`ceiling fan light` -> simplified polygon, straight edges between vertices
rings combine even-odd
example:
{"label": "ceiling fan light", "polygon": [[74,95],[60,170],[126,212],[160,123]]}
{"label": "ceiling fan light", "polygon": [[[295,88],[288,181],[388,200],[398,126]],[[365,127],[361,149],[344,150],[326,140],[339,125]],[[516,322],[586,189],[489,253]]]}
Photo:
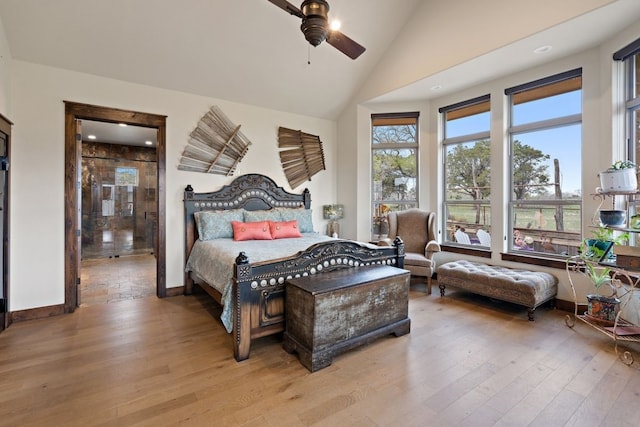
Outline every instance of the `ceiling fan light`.
{"label": "ceiling fan light", "polygon": [[324,0],[305,0],[301,5],[301,10],[305,17],[316,16],[321,16],[327,21],[328,17],[328,13],[330,8],[328,3]]}
{"label": "ceiling fan light", "polygon": [[329,6],[327,2],[323,0],[305,0],[301,6],[301,10],[304,16],[302,20],[301,29],[307,41],[313,46],[317,46],[325,40],[326,40],[328,32],[328,16]]}
{"label": "ceiling fan light", "polygon": [[327,28],[327,23],[324,19],[317,17],[313,17],[309,18],[305,18],[302,23],[301,28],[306,40],[313,46],[317,46],[325,40],[326,40],[328,31]]}
{"label": "ceiling fan light", "polygon": [[335,28],[330,28],[328,19],[329,5],[326,0],[304,0],[299,9],[286,0],[267,0],[288,13],[301,19],[302,23],[300,27],[308,43],[315,47],[325,41],[332,46],[352,59],[359,57],[366,49],[362,46]]}

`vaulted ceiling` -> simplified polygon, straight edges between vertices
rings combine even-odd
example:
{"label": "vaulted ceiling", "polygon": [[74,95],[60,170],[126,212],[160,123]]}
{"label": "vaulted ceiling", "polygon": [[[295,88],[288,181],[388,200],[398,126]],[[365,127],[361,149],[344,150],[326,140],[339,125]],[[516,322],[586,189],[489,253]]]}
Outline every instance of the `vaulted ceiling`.
{"label": "vaulted ceiling", "polygon": [[[426,99],[593,46],[640,18],[640,0],[537,0],[447,0],[330,0],[330,17],[342,20],[342,32],[366,47],[366,53],[353,61],[325,42],[315,48],[309,46],[300,30],[300,20],[264,0],[0,0],[0,14],[13,59],[31,62],[137,83],[327,119],[336,119],[349,102]],[[552,45],[553,49],[545,55],[533,55],[532,50],[542,45]],[[435,86],[443,89],[435,93],[430,89]]]}

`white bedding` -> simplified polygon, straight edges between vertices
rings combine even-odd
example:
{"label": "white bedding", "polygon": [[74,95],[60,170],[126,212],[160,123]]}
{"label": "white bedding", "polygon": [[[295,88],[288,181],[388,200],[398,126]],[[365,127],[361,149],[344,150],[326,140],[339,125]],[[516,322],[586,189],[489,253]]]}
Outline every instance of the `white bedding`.
{"label": "white bedding", "polygon": [[186,271],[195,273],[197,277],[215,288],[222,294],[223,310],[221,318],[223,324],[228,332],[232,331],[233,324],[231,311],[233,306],[231,302],[233,271],[233,266],[236,258],[240,252],[245,252],[250,263],[272,260],[293,255],[316,243],[335,239],[318,233],[303,233],[302,237],[270,240],[259,240],[235,241],[230,238],[220,238],[206,241],[196,240],[186,264]]}

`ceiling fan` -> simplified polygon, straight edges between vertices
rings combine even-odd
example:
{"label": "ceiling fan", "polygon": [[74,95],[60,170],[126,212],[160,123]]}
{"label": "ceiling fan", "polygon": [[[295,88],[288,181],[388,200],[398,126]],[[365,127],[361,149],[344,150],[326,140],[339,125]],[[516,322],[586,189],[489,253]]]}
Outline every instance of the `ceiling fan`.
{"label": "ceiling fan", "polygon": [[339,31],[330,29],[328,19],[329,4],[324,0],[304,0],[301,5],[300,9],[285,0],[267,0],[285,11],[302,19],[301,29],[307,41],[314,47],[325,41],[352,59],[355,59],[363,53],[366,49],[362,46]]}

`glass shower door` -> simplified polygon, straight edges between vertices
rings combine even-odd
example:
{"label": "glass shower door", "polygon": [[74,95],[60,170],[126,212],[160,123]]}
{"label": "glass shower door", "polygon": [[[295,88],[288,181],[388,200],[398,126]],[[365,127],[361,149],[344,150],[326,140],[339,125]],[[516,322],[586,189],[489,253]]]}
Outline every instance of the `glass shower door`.
{"label": "glass shower door", "polygon": [[155,237],[156,187],[156,166],[155,162],[83,157],[83,199],[82,204],[83,229],[82,258],[86,259],[154,253]]}

